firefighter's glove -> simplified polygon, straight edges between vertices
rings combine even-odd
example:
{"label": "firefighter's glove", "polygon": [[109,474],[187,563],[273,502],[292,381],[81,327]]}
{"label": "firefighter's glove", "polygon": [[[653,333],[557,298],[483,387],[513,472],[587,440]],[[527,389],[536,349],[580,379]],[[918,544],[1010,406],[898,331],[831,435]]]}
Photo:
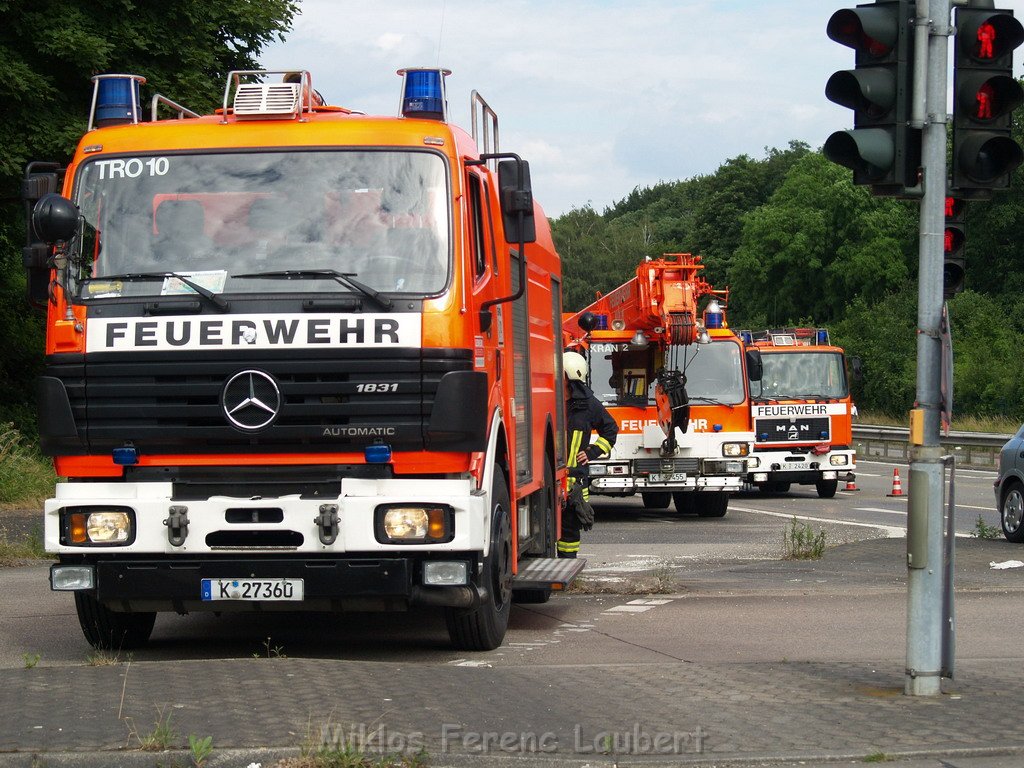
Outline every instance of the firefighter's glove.
{"label": "firefighter's glove", "polygon": [[570,513],[575,514],[580,523],[580,527],[584,530],[588,531],[592,529],[595,519],[593,507],[584,499],[583,492],[583,486],[579,483],[575,483],[569,490],[567,502],[567,506]]}

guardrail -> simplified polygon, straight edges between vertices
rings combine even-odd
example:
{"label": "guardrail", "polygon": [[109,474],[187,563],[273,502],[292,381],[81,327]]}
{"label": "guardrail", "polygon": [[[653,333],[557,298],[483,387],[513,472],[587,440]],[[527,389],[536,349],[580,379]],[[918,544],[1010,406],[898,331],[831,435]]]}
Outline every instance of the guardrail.
{"label": "guardrail", "polygon": [[[950,431],[949,437],[940,434],[940,443],[947,453],[954,455],[959,466],[993,469],[997,468],[1000,449],[1013,435]],[[908,461],[908,442],[909,428],[863,425],[853,425],[853,436],[858,458]]]}

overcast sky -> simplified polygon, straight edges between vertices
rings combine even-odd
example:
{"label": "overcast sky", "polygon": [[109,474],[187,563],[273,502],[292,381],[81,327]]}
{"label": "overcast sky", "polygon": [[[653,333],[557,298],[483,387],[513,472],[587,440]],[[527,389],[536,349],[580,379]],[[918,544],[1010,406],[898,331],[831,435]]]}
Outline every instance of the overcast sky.
{"label": "overcast sky", "polygon": [[[499,115],[501,150],[517,152],[530,162],[535,195],[550,217],[589,203],[599,210],[631,193],[632,189],[713,172],[724,161],[743,153],[761,159],[767,147],[787,147],[789,140],[801,140],[818,149],[832,131],[852,127],[852,112],[826,100],[823,85],[834,70],[853,68],[853,51],[826,38],[825,27],[833,11],[857,2],[808,0],[440,0],[301,0],[301,12],[285,42],[268,45],[261,60],[265,67],[307,69],[326,101],[374,114],[397,114],[400,82],[396,69],[413,66],[442,66],[454,70],[447,83],[451,120],[469,130],[469,93],[476,88]],[[1002,0],[996,3],[1024,20],[1024,0]],[[1016,54],[1015,75],[1020,77],[1023,47]]]}

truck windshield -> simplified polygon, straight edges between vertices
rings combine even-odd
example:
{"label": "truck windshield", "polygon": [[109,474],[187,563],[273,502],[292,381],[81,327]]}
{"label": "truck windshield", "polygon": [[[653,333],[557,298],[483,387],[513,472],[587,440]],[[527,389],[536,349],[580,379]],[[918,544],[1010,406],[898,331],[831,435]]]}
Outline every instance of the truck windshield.
{"label": "truck windshield", "polygon": [[[81,165],[74,194],[84,218],[80,263],[72,271],[73,289],[84,299],[191,292],[180,280],[117,280],[135,273],[175,272],[215,293],[352,292],[352,286],[331,277],[328,272],[348,274],[372,290],[393,294],[436,294],[444,289],[449,275],[449,199],[446,162],[437,154],[419,151],[335,151],[174,154],[95,159]],[[303,280],[263,280],[258,274],[284,270],[306,272]],[[310,274],[323,269],[323,277]]]}
{"label": "truck windshield", "polygon": [[[720,404],[735,405],[745,401],[744,372],[739,344],[729,341],[714,341],[707,345],[671,346],[665,360],[666,367],[671,360],[687,374],[686,391],[694,405]],[[605,405],[637,405],[636,394],[640,394],[640,405],[643,401],[642,394],[646,387],[649,404],[654,404],[654,389],[656,382],[653,377],[648,382],[646,372],[654,365],[655,345],[643,352],[632,352],[626,343],[592,343],[590,349],[591,385],[596,395]]]}
{"label": "truck windshield", "polygon": [[751,393],[753,399],[844,399],[848,393],[843,356],[835,352],[797,351],[777,352],[762,349],[763,376],[761,382],[751,382]]}

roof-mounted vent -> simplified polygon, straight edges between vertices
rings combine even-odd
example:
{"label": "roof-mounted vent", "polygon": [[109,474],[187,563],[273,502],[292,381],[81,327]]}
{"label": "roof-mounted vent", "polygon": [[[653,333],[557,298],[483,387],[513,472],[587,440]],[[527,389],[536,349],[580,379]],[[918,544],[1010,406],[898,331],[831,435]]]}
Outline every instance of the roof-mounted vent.
{"label": "roof-mounted vent", "polygon": [[234,113],[236,117],[257,116],[274,116],[293,117],[300,112],[300,85],[296,83],[245,83],[238,86],[234,99]]}

